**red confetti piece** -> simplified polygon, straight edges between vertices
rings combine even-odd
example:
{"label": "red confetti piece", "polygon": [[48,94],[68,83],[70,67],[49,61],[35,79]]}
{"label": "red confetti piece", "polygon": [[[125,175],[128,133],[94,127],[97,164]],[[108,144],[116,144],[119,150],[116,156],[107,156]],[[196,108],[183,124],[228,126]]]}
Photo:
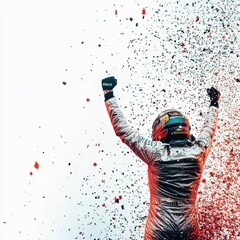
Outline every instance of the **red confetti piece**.
{"label": "red confetti piece", "polygon": [[97,163],[94,163],[93,166],[96,167],[97,165]]}
{"label": "red confetti piece", "polygon": [[228,144],[231,143],[231,139],[227,138],[226,140],[225,138],[225,142]]}
{"label": "red confetti piece", "polygon": [[36,160],[34,167],[37,169],[39,168],[39,165]]}
{"label": "red confetti piece", "polygon": [[31,171],[30,173],[31,177],[33,174]]}
{"label": "red confetti piece", "polygon": [[233,149],[230,151],[230,157],[229,155],[230,158],[235,156]]}
{"label": "red confetti piece", "polygon": [[145,15],[146,13],[146,9],[144,7],[142,10],[142,15]]}
{"label": "red confetti piece", "polygon": [[116,9],[115,10],[115,15],[119,14],[118,13]]}
{"label": "red confetti piece", "polygon": [[186,80],[187,83],[191,81],[190,80]]}
{"label": "red confetti piece", "polygon": [[186,44],[182,43],[181,46],[184,47],[185,45]]}
{"label": "red confetti piece", "polygon": [[106,206],[105,202],[103,205],[102,203],[102,207],[106,207]]}
{"label": "red confetti piece", "polygon": [[227,176],[226,181],[231,181],[233,179],[229,176]]}
{"label": "red confetti piece", "polygon": [[112,217],[112,220],[116,220],[116,218],[114,217]]}
{"label": "red confetti piece", "polygon": [[210,175],[213,176],[214,176],[214,172],[210,172]]}
{"label": "red confetti piece", "polygon": [[200,21],[199,20],[199,16],[196,17],[196,22]]}
{"label": "red confetti piece", "polygon": [[90,100],[91,99],[87,98],[86,101],[89,102]]}
{"label": "red confetti piece", "polygon": [[119,199],[122,200],[122,196],[120,194]]}

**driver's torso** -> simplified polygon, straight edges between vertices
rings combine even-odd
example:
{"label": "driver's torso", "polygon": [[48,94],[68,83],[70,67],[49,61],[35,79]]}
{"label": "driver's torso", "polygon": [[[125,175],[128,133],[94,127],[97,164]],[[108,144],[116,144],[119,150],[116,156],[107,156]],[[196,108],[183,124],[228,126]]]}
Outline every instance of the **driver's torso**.
{"label": "driver's torso", "polygon": [[201,177],[205,160],[204,152],[202,150],[198,145],[193,145],[192,147],[186,146],[176,147],[167,147],[159,151],[159,157],[155,154],[156,158],[148,167],[148,173],[150,193],[150,206],[145,233],[145,239],[192,239],[196,239],[198,232],[197,221],[196,200],[197,192]]}

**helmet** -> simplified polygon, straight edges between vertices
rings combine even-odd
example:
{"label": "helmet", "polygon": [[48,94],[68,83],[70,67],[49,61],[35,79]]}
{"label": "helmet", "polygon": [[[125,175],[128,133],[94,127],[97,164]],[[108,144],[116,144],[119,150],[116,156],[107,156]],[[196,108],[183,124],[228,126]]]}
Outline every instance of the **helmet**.
{"label": "helmet", "polygon": [[190,125],[187,117],[179,111],[174,109],[168,109],[159,114],[155,120],[152,126],[152,137],[154,141],[160,141],[164,143],[168,143],[171,145],[186,145],[184,144],[192,145],[190,133]]}

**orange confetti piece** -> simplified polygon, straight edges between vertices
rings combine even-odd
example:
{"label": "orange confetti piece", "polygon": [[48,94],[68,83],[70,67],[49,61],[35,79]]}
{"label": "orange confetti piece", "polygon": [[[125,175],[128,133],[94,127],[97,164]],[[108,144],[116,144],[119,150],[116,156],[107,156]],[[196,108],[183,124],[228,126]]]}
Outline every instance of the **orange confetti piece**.
{"label": "orange confetti piece", "polygon": [[39,165],[36,160],[34,167],[37,169],[39,168]]}

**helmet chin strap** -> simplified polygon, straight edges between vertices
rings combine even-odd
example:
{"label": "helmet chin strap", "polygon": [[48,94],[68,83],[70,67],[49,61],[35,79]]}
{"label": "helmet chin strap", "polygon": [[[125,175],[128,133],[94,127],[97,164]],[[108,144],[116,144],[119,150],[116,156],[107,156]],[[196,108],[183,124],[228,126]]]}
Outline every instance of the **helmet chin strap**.
{"label": "helmet chin strap", "polygon": [[193,145],[192,141],[191,141],[188,139],[175,139],[177,140],[173,140],[169,142],[169,145],[174,146],[182,146],[186,145],[191,146]]}
{"label": "helmet chin strap", "polygon": [[196,139],[194,135],[192,134],[190,134],[191,142],[194,142]]}

